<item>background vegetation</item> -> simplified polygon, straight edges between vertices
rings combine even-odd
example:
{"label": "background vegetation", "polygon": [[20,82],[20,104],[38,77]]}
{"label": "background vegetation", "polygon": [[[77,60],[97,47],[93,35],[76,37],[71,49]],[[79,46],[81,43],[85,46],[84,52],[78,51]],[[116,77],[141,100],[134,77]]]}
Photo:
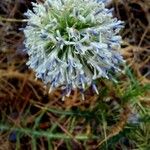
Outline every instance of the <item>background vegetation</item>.
{"label": "background vegetation", "polygon": [[[45,88],[43,84],[40,80],[35,80],[35,76],[33,72],[27,68],[26,64],[27,58],[23,45],[24,35],[20,29],[26,25],[26,21],[23,14],[28,8],[32,9],[30,0],[1,0],[0,5],[0,150],[85,150],[145,150],[150,150],[150,0],[112,0],[107,7],[114,8],[114,15],[125,22],[125,27],[121,34],[123,38],[123,42],[121,50],[120,50],[126,61],[126,66],[121,69],[124,69],[124,74],[116,75],[116,82],[100,79],[96,81],[99,85],[99,95],[97,95],[89,88],[85,93],[85,99],[83,102],[78,90],[72,92],[71,96],[63,101],[61,99],[61,92],[59,88],[48,95],[48,88]],[[43,1],[37,0],[38,3]]]}

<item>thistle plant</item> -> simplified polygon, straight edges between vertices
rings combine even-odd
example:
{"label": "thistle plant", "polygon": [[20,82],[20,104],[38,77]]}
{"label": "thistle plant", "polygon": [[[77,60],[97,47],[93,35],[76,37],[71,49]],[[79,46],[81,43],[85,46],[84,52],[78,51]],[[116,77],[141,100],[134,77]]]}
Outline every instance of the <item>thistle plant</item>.
{"label": "thistle plant", "polygon": [[38,3],[33,3],[33,10],[28,10],[26,14],[28,19],[28,23],[24,30],[25,38],[26,36],[25,42],[26,50],[29,56],[27,64],[31,68],[36,72],[36,77],[42,79],[45,84],[50,84],[50,89],[61,87],[64,91],[65,95],[69,95],[72,90],[77,88],[83,91],[91,85],[98,94],[98,91],[94,82],[97,78],[103,78],[112,79],[112,75],[111,72],[119,72],[119,64],[123,63],[122,57],[118,51],[120,48],[121,38],[118,34],[120,29],[123,27],[122,22],[118,20],[112,16],[112,10],[106,9],[105,6],[104,1],[90,0],[46,0],[44,4]]}

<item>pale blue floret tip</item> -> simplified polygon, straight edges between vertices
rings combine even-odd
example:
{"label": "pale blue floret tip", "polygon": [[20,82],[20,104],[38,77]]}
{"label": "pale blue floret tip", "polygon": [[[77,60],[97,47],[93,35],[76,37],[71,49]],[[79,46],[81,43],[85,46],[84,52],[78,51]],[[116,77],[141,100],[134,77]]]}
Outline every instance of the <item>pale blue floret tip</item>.
{"label": "pale blue floret tip", "polygon": [[25,42],[26,50],[29,56],[29,61],[28,59],[27,65],[35,71],[37,77],[43,80],[45,84],[50,84],[51,89],[55,88],[60,87],[65,91],[65,95],[69,95],[72,90],[77,88],[83,91],[88,87],[92,85],[92,88],[98,93],[96,86],[93,81],[98,78],[105,78],[110,79],[111,77],[110,71],[119,72],[119,65],[124,62],[122,57],[118,51],[120,48],[121,40],[121,36],[118,35],[120,30],[123,26],[123,23],[115,18],[112,17],[112,11],[105,8],[104,2],[96,0],[46,0],[44,4],[33,3],[33,11],[29,10],[25,14],[28,18],[28,23],[24,30],[25,38],[26,36]]}

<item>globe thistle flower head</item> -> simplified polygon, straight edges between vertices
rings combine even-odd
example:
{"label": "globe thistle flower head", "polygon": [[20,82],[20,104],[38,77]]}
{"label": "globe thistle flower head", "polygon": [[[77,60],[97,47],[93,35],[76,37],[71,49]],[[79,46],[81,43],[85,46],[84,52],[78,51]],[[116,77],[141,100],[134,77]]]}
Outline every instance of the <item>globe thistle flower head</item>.
{"label": "globe thistle flower head", "polygon": [[72,89],[79,88],[82,92],[88,87],[92,85],[93,89],[98,93],[96,86],[93,82],[96,79],[101,77],[110,79],[111,77],[110,71],[119,71],[119,64],[123,62],[122,56],[119,54],[118,49],[120,48],[121,38],[118,34],[120,29],[123,27],[122,22],[112,17],[112,13],[111,10],[105,8],[103,1],[91,0],[46,0],[44,4],[33,3],[33,11],[29,10],[27,11],[26,15],[28,18],[28,23],[25,29],[24,28],[24,33],[26,38],[25,42],[26,50],[29,56],[28,64],[31,69],[35,70],[37,78],[41,78],[45,84],[50,84],[51,89],[55,88],[60,87],[65,90],[65,95],[69,95]]}

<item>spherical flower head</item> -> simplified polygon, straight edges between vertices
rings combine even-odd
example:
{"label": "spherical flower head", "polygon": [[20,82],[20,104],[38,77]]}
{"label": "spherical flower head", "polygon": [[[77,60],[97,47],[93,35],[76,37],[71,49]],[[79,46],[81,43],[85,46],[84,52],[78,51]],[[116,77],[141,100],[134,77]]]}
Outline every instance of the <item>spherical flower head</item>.
{"label": "spherical flower head", "polygon": [[29,60],[27,63],[29,67],[35,70],[37,78],[41,78],[45,84],[50,84],[51,89],[55,88],[60,87],[65,90],[65,95],[69,94],[73,89],[77,88],[83,91],[88,87],[92,85],[97,93],[98,92],[93,82],[96,78],[111,78],[111,71],[115,72],[119,71],[119,64],[123,62],[122,56],[119,54],[118,49],[120,49],[121,38],[118,34],[120,29],[123,27],[122,22],[112,17],[112,11],[105,8],[103,1],[91,0],[46,0],[44,4],[33,3],[33,11],[29,10],[27,11],[26,15],[28,18],[28,24],[24,30],[25,38],[26,36],[25,43],[26,49],[29,56]]}

